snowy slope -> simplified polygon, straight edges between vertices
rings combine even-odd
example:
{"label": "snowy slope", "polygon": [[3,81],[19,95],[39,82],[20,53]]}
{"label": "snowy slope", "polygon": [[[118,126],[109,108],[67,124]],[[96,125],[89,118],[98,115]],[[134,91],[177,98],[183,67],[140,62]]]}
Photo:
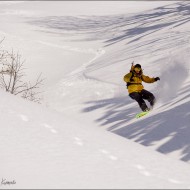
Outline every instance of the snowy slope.
{"label": "snowy slope", "polygon": [[[0,130],[1,138],[0,151],[1,149],[0,167],[1,169],[0,174],[2,179],[0,188],[63,188],[78,188],[139,188],[190,188],[189,176],[190,174],[190,166],[184,163],[169,158],[156,152],[151,151],[142,146],[103,130],[99,130],[95,126],[90,128],[87,122],[82,123],[76,120],[72,120],[54,111],[51,111],[46,108],[7,94],[1,91],[1,97],[0,101],[1,107],[1,116],[0,120],[1,124]],[[13,185],[5,185],[5,183],[13,181],[17,183]]]}
{"label": "snowy slope", "polygon": [[[85,40],[95,41],[103,40],[104,44],[90,61],[84,64],[65,77],[52,88],[48,91],[47,100],[49,106],[66,114],[73,115],[73,111],[77,113],[82,110],[85,114],[76,114],[75,117],[87,119],[86,114],[87,112],[91,121],[93,119],[106,129],[122,136],[140,143],[160,152],[188,162],[190,160],[189,137],[189,85],[190,81],[189,74],[190,67],[189,62],[189,40],[190,36],[189,29],[189,2],[170,2],[170,4],[136,14],[130,15],[115,15],[99,17],[95,16],[90,16],[86,18],[77,18],[70,17],[66,19],[58,17],[46,24],[46,19],[41,19],[36,22],[37,26],[40,22],[45,28],[62,32],[65,31],[71,31],[75,32],[74,37],[81,38]],[[153,112],[148,116],[137,121],[133,119],[135,114],[140,111],[136,103],[129,98],[123,81],[123,77],[130,69],[132,60],[136,63],[140,63],[143,67],[145,74],[153,77],[160,76],[161,81],[150,85],[144,84],[145,88],[153,92],[157,99],[157,103]],[[61,23],[64,28],[58,29],[56,23]],[[64,25],[69,20],[71,24],[67,26]],[[90,30],[93,26],[93,32]],[[72,22],[77,23],[75,26]],[[77,30],[78,27],[82,30]],[[69,114],[67,110],[70,110]]]}
{"label": "snowy slope", "polygon": [[[49,2],[3,2],[0,6],[2,17],[0,17],[0,38],[7,37],[1,46],[6,49],[17,48],[26,60],[27,73],[30,80],[34,79],[41,71],[46,78],[43,106],[34,104],[12,96],[1,91],[0,100],[1,104],[0,131],[2,143],[0,145],[1,154],[0,163],[2,181],[0,188],[157,188],[190,188],[189,177],[189,163],[190,158],[189,139],[189,93],[190,87],[189,66],[189,2],[107,2],[110,8],[105,12],[101,2],[87,2],[73,6],[73,2],[66,5],[62,2],[53,3]],[[157,98],[157,103],[154,110],[147,117],[137,120],[133,116],[139,111],[138,105],[128,97],[122,77],[129,71],[132,60],[143,65],[145,75],[154,76],[160,76],[161,81],[144,87],[153,92]],[[16,180],[16,184],[8,186],[3,182]],[[165,154],[160,154],[155,150]],[[180,159],[187,162],[181,162]]]}
{"label": "snowy slope", "polygon": [[[105,114],[99,118],[101,125],[106,126],[107,129],[115,133],[155,149],[165,154],[170,154],[179,159],[186,161],[190,161],[189,143],[189,125],[190,121],[189,116],[189,102],[190,98],[189,89],[190,80],[189,73],[190,69],[189,56],[189,16],[189,10],[190,6],[189,2],[181,2],[171,5],[145,12],[125,19],[123,23],[115,25],[120,29],[114,38],[107,40],[106,47],[106,54],[88,67],[86,73],[91,77],[100,79],[105,82],[109,82],[118,86],[114,98],[97,101],[88,101],[88,110],[95,105],[106,110]],[[146,89],[152,91],[155,95],[157,99],[157,104],[153,112],[147,117],[134,123],[130,121],[138,111],[138,106],[129,98],[124,90],[124,84],[122,84],[122,76],[127,73],[130,68],[130,64],[133,60],[143,66],[144,73],[153,77],[160,76],[161,81],[151,85],[145,84]],[[132,22],[133,24],[128,24]]]}

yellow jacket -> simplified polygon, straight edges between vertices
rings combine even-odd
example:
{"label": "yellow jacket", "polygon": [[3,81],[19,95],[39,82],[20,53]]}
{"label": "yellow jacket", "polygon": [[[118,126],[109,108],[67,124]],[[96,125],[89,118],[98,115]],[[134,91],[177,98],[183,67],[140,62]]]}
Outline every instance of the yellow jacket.
{"label": "yellow jacket", "polygon": [[155,82],[155,78],[151,78],[147,76],[145,76],[142,72],[138,74],[132,69],[129,73],[124,76],[123,80],[127,83],[128,89],[129,94],[133,92],[138,92],[142,91],[143,88],[144,90],[144,86],[142,85],[142,81],[147,83],[151,83]]}

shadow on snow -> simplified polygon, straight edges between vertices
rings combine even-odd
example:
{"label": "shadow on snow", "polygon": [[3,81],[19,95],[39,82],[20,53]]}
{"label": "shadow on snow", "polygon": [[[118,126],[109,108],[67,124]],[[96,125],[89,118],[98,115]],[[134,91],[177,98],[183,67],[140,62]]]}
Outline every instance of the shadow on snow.
{"label": "shadow on snow", "polygon": [[[105,112],[102,117],[98,118],[96,121],[100,123],[101,126],[106,126],[107,130],[119,135],[128,139],[133,139],[134,141],[146,146],[150,146],[158,143],[156,150],[162,153],[166,154],[174,152],[179,150],[181,153],[180,159],[184,161],[190,161],[190,136],[189,138],[190,130],[189,124],[190,122],[190,113],[186,111],[189,110],[189,105],[188,101],[175,107],[176,102],[164,105],[162,105],[162,109],[165,106],[169,107],[164,111],[160,112],[158,107],[158,113],[154,114],[154,110],[147,116],[141,119],[134,119],[135,115],[139,110],[137,103],[132,103],[132,100],[128,96],[124,97],[116,98],[97,101],[86,102],[86,107],[82,112],[90,112],[99,109],[104,108]],[[190,93],[183,98],[186,99],[190,99]],[[188,88],[190,89],[190,85]]]}
{"label": "shadow on snow", "polygon": [[[163,29],[169,29],[178,27],[189,22],[190,20],[190,2],[178,2],[173,4],[161,7],[141,14],[131,15],[98,16],[84,17],[47,17],[34,20],[29,22],[29,23],[52,29],[57,29],[61,31],[63,35],[67,35],[67,31],[73,31],[69,35],[80,35],[78,40],[81,40],[81,34],[84,35],[85,40],[104,40],[106,45],[104,46],[110,46],[119,42],[125,42],[126,46],[124,46],[123,53],[127,52],[126,57],[122,56],[124,60],[129,59],[130,55],[134,57],[142,54],[146,55],[148,51],[144,51],[145,47],[150,50],[149,54],[162,51],[171,48],[175,47],[183,40],[182,44],[184,44],[186,40],[184,37],[183,33],[177,33],[177,31],[164,31],[161,37],[154,34]],[[190,114],[186,112],[189,108],[189,104],[187,102],[167,109],[154,115],[154,110],[149,117],[148,115],[146,118],[133,121],[135,115],[138,111],[138,105],[132,101],[128,96],[109,99],[87,102],[86,107],[82,112],[88,112],[104,108],[105,112],[102,117],[98,118],[97,121],[103,126],[109,125],[108,130],[114,133],[133,140],[146,146],[150,146],[158,143],[157,150],[158,151],[165,154],[180,150],[181,152],[181,160],[186,161],[190,161],[190,140],[189,136],[190,132],[190,128],[188,125],[190,122]],[[156,36],[152,40],[141,41],[141,39],[151,34]],[[116,62],[123,61],[118,55]],[[185,98],[190,98],[189,93]],[[166,39],[170,38],[169,44]],[[90,70],[94,69],[91,65]],[[187,93],[190,87],[188,85]],[[133,45],[134,42],[139,44]],[[135,53],[133,52],[139,52],[139,54]],[[111,64],[110,62],[104,64]]]}

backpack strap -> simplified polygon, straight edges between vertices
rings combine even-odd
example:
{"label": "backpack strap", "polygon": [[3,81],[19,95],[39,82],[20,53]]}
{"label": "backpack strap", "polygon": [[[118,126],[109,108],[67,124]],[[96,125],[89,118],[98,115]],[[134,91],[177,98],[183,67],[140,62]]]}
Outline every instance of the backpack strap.
{"label": "backpack strap", "polygon": [[127,86],[128,89],[128,86],[133,85],[143,85],[140,83],[132,83],[128,82],[126,86]]}
{"label": "backpack strap", "polygon": [[[131,72],[132,74],[129,80],[131,80],[134,76],[134,72],[133,71],[135,66],[134,65],[134,60],[131,64],[130,74]],[[128,89],[128,85],[129,86],[134,84],[135,85],[143,85],[140,83],[135,83],[127,82],[126,85]],[[142,72],[141,70],[141,74],[140,78],[142,79]]]}
{"label": "backpack strap", "polygon": [[[140,83],[135,83],[127,82],[126,85],[128,89],[128,86],[133,85],[143,85]],[[129,72],[132,73],[132,74],[129,80],[131,80],[134,76],[134,72],[132,71]],[[141,72],[141,76],[138,77],[142,79],[140,80],[144,80],[142,78],[142,74]]]}
{"label": "backpack strap", "polygon": [[[132,71],[129,72],[132,73],[132,74],[129,80],[131,80],[134,76],[134,72]],[[132,83],[128,82],[126,83],[127,89],[129,85],[134,84],[136,83]]]}

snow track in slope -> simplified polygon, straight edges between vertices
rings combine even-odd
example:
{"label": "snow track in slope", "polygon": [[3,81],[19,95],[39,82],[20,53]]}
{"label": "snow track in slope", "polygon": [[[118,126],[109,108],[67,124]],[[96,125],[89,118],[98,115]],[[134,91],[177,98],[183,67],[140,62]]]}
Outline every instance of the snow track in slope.
{"label": "snow track in slope", "polygon": [[45,95],[46,99],[45,101],[47,105],[61,112],[70,109],[74,110],[82,106],[78,106],[92,100],[100,100],[106,98],[111,98],[113,97],[115,92],[112,85],[91,78],[87,76],[85,72],[87,67],[93,63],[93,62],[104,54],[105,54],[105,50],[104,50],[100,48],[96,51],[94,51],[95,55],[91,60],[83,64],[78,68],[74,70],[70,73],[67,75],[55,85],[49,89],[47,94]]}

